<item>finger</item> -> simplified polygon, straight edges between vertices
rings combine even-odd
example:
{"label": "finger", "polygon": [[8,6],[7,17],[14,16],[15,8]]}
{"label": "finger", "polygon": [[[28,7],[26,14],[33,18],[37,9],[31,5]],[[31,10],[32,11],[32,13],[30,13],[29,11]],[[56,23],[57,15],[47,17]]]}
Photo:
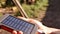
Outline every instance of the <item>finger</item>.
{"label": "finger", "polygon": [[27,21],[33,24],[35,24],[35,23],[34,19],[28,19]]}
{"label": "finger", "polygon": [[28,19],[29,22],[35,24],[39,26],[43,26],[44,25],[40,22],[34,19]]}
{"label": "finger", "polygon": [[22,31],[18,31],[17,34],[23,34],[23,32]]}
{"label": "finger", "polygon": [[3,32],[2,28],[1,30],[0,28],[0,34],[4,33]]}
{"label": "finger", "polygon": [[17,34],[17,31],[13,31],[12,34]]}
{"label": "finger", "polygon": [[0,30],[0,34],[2,32],[1,28]]}

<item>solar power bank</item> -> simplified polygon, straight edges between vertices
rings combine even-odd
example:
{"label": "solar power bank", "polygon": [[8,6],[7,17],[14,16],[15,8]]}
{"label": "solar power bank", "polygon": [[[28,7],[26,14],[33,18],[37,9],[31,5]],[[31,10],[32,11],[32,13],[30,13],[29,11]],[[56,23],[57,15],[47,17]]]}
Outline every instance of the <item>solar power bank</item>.
{"label": "solar power bank", "polygon": [[[24,33],[22,34],[36,34],[38,27],[34,24],[28,22],[24,20],[20,19],[8,14],[5,15],[0,18],[0,22],[1,28],[10,32],[12,32],[12,30],[21,31]],[[9,29],[10,29],[10,30],[9,31]]]}

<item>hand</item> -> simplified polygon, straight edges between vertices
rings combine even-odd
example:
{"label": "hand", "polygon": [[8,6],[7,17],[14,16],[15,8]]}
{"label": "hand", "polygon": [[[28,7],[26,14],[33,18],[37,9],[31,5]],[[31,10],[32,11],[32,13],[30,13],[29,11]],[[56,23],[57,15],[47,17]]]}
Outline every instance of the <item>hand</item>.
{"label": "hand", "polygon": [[[7,32],[4,30],[0,29],[0,34],[12,34],[8,32]],[[23,34],[23,32],[22,31],[18,31],[18,32],[14,30],[12,33],[13,34]]]}
{"label": "hand", "polygon": [[[20,18],[31,23],[36,24],[38,23],[34,21],[36,20],[31,19],[28,19],[21,17],[17,17]],[[15,31],[14,30],[12,34],[23,34],[23,32],[19,31],[20,32]],[[40,32],[37,32],[37,34],[40,34]],[[40,22],[39,21],[39,23],[40,23]]]}
{"label": "hand", "polygon": [[29,23],[36,24],[38,26],[39,30],[36,30],[40,32],[38,32],[39,34],[43,32],[42,30],[43,24],[40,22],[34,19],[27,19],[23,17],[17,17],[19,18],[29,22]]}
{"label": "hand", "polygon": [[23,17],[17,17],[24,20],[30,23],[35,24],[39,27],[40,30],[42,26],[43,27],[45,25],[41,24],[43,23],[34,19],[30,19],[30,18],[27,19]]}
{"label": "hand", "polygon": [[47,27],[42,24],[43,23],[34,19],[27,19],[23,17],[17,17],[23,19],[24,20],[37,25],[39,29],[37,30],[40,30],[44,32],[45,34],[49,34],[53,32],[53,33],[57,33],[54,31],[60,31],[60,29],[53,28]]}
{"label": "hand", "polygon": [[17,31],[13,31],[12,34],[23,34],[23,32],[22,31],[18,31],[17,33]]}

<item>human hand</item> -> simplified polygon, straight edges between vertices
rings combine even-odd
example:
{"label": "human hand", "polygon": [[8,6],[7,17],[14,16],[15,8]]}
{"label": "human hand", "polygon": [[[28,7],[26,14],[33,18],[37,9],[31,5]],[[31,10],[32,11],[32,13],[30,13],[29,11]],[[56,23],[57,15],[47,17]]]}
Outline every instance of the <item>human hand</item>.
{"label": "human hand", "polygon": [[[20,18],[31,23],[36,24],[36,22],[32,19],[28,19],[21,17]],[[12,30],[13,31],[12,34],[23,34],[21,31],[17,32],[18,31],[14,31]],[[9,32],[11,32],[11,29],[4,27],[5,30],[9,30]],[[3,27],[3,26],[2,25],[2,27]]]}
{"label": "human hand", "polygon": [[23,34],[23,32],[22,31],[18,31],[17,33],[17,31],[13,31],[12,34]]}
{"label": "human hand", "polygon": [[[38,33],[41,32],[39,33],[43,33],[41,26],[42,27],[43,27],[42,23],[34,19],[30,19],[30,18],[27,19],[23,17],[17,17],[24,20],[30,23],[35,24],[37,25],[40,31]],[[42,30],[40,30],[40,29],[41,29]],[[38,31],[38,30],[37,29],[37,31]]]}
{"label": "human hand", "polygon": [[29,19],[22,17],[17,17],[24,20],[30,23],[35,24],[41,29],[42,25],[43,26],[42,22],[41,22],[37,20],[28,18]]}
{"label": "human hand", "polygon": [[[19,18],[29,22],[33,24],[34,24],[38,23],[34,21],[36,20],[31,19],[27,19],[23,17],[17,17]],[[16,32],[18,31],[13,31],[12,34],[22,34],[24,33],[20,31]],[[40,32],[37,32],[37,34],[40,34]]]}
{"label": "human hand", "polygon": [[21,31],[16,31],[14,30],[10,33],[2,29],[0,29],[0,34],[23,34],[23,32]]}
{"label": "human hand", "polygon": [[[34,19],[30,19],[30,18],[27,19],[23,17],[17,17],[23,19],[24,20],[37,25],[39,29],[38,30],[40,30],[46,34],[50,34],[53,33],[51,32],[56,33],[55,31],[59,31],[60,29],[52,28],[48,27],[43,25],[42,22],[38,21]],[[41,33],[42,32],[40,32],[40,33]],[[39,31],[38,31],[38,32],[39,32]]]}

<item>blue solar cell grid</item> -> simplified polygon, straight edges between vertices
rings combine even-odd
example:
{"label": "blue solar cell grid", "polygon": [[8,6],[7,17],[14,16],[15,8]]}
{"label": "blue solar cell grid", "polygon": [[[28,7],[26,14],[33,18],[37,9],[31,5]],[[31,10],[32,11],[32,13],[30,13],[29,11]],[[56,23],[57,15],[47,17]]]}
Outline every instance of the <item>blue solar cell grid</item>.
{"label": "blue solar cell grid", "polygon": [[28,34],[30,34],[32,31],[34,27],[34,25],[26,22],[26,21],[16,18],[10,15],[11,16],[9,16],[1,22],[6,25],[15,29],[20,30]]}

